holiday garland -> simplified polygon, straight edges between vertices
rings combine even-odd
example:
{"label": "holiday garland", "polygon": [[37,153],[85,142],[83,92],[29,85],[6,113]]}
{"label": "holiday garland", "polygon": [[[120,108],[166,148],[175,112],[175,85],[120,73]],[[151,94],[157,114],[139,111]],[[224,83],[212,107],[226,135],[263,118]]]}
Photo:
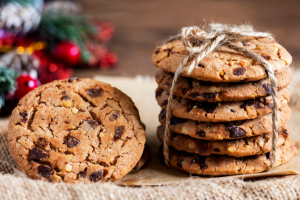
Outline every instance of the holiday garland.
{"label": "holiday garland", "polygon": [[0,116],[2,111],[7,108],[1,108],[5,101],[7,106],[13,102],[17,103],[20,98],[39,85],[43,84],[59,79],[65,79],[71,77],[73,68],[96,68],[105,69],[116,66],[117,62],[117,57],[114,53],[109,51],[106,45],[111,39],[114,33],[114,25],[108,22],[101,22],[97,20],[90,20],[81,14],[79,5],[71,1],[53,1],[45,3],[43,0],[5,0],[0,3],[0,53],[1,81],[7,81],[15,86],[8,89],[6,85],[0,84]]}
{"label": "holiday garland", "polygon": [[0,86],[1,84],[0,91],[0,108],[4,105],[5,101],[5,97],[11,93],[13,93],[14,92],[16,88],[15,85],[15,81],[17,77],[17,73],[12,69],[7,69],[0,65]]}

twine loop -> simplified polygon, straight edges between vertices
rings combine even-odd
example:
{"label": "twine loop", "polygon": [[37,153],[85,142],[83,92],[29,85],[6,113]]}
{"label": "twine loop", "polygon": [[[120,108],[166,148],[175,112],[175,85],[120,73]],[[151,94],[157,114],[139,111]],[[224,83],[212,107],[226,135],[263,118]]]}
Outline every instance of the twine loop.
{"label": "twine loop", "polygon": [[[184,71],[189,75],[205,56],[211,53],[220,46],[226,46],[229,48],[241,53],[246,56],[258,61],[262,64],[266,71],[271,83],[273,106],[272,119],[273,127],[272,125],[273,130],[272,147],[271,162],[267,170],[269,171],[274,165],[276,153],[278,134],[278,127],[277,120],[278,112],[277,91],[277,82],[272,65],[260,55],[245,48],[230,43],[237,38],[244,37],[266,37],[272,39],[274,39],[270,33],[254,31],[252,26],[248,25],[232,26],[216,23],[210,23],[207,28],[200,28],[197,26],[183,27],[180,34],[171,37],[166,43],[176,40],[181,39],[183,46],[191,53],[186,57],[185,57],[176,70],[170,91],[166,112],[166,121],[163,145],[163,151],[165,162],[168,166],[170,162],[169,157],[170,124],[171,112],[171,104],[174,97],[174,89],[180,74]],[[186,67],[187,61],[191,61],[190,65]]]}

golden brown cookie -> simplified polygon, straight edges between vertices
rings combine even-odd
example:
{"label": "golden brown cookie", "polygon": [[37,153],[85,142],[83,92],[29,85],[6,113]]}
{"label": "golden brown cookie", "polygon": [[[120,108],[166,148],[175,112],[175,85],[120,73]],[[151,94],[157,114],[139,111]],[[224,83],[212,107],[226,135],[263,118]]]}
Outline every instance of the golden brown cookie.
{"label": "golden brown cookie", "polygon": [[144,151],[141,158],[132,170],[131,172],[137,171],[138,170],[144,166],[149,159],[151,155],[151,151],[149,146],[146,143],[145,146]]}
{"label": "golden brown cookie", "polygon": [[[185,71],[180,75],[204,81],[221,82],[257,81],[266,78],[267,74],[265,68],[258,62],[240,53],[234,51],[226,47],[222,46],[209,55],[207,55],[192,71],[190,75]],[[282,72],[288,68],[292,61],[291,55],[280,45],[274,40],[267,38],[243,37],[233,42],[233,44],[245,48],[262,56],[272,65],[276,74]],[[187,57],[190,53],[185,48],[180,40],[176,40],[156,48],[152,54],[152,63],[159,68],[172,73],[175,73],[178,67],[185,57]],[[187,64],[188,67],[192,63],[192,58]]]}
{"label": "golden brown cookie", "polygon": [[8,137],[9,147],[13,157],[20,168],[31,178],[58,182],[62,181],[71,183],[82,182],[94,182],[113,181],[121,178],[131,171],[142,156],[145,142],[145,132],[140,120],[138,111],[131,99],[119,90],[108,84],[90,79],[81,79],[74,78],[66,80],[56,81],[39,87],[29,93],[21,99],[18,105],[14,110],[10,119],[8,131]]}
{"label": "golden brown cookie", "polygon": [[[255,156],[243,157],[239,158],[221,155],[214,155],[206,157],[179,151],[170,148],[170,166],[178,170],[184,171],[189,173],[201,175],[207,175],[216,176],[229,175],[248,174],[257,173],[265,171],[268,167],[270,163],[270,153]],[[293,157],[297,149],[296,150],[295,142],[291,139],[287,139],[283,145],[278,147],[276,153],[276,160],[274,166],[278,166],[286,162]]]}
{"label": "golden brown cookie", "polygon": [[[266,97],[262,97],[254,100],[249,100],[234,102],[204,102],[194,101],[177,97],[174,98],[171,105],[171,112],[173,116],[180,118],[189,119],[198,121],[215,122],[221,122],[243,120],[254,119],[265,115],[272,112],[273,103],[271,95]],[[284,88],[278,92],[277,98],[278,102],[278,108],[285,106],[289,101],[290,97],[288,88]],[[156,95],[156,99],[158,103],[162,108],[166,109],[168,102],[169,92],[163,91],[160,95]]]}
{"label": "golden brown cookie", "polygon": [[[230,101],[239,101],[252,99],[269,95],[271,95],[272,92],[269,78],[264,79],[259,81],[252,82],[238,83],[217,83],[201,81],[194,79],[183,77],[181,76],[178,80],[175,86],[174,91],[175,95],[180,97],[196,101],[207,101],[211,102]],[[155,78],[157,83],[161,89],[157,91],[157,96],[164,90],[169,92],[172,85],[174,75],[163,70],[159,70],[156,74]],[[291,78],[291,74],[290,69],[288,69],[279,74],[276,75],[278,86],[278,90],[285,88],[290,82]]]}
{"label": "golden brown cookie", "polygon": [[[249,120],[240,121],[224,122],[202,122],[174,117],[171,117],[170,124],[170,130],[177,133],[188,135],[194,138],[208,140],[213,140],[234,139],[255,136],[264,134],[272,132],[272,113],[263,116],[255,119]],[[291,110],[288,105],[287,105],[279,109],[278,126],[284,126],[291,117]],[[163,108],[159,116],[159,120],[161,124],[165,125],[165,121],[166,113]]]}
{"label": "golden brown cookie", "polygon": [[[214,154],[219,155],[225,155],[237,157],[242,157],[256,155],[264,154],[272,150],[272,133],[265,134],[263,135],[232,140],[202,140],[193,138],[189,136],[175,133],[171,131],[170,136],[169,145],[175,149],[179,151],[184,151],[190,153],[194,153],[203,156],[209,156]],[[290,131],[285,127],[280,127],[278,133],[278,141],[277,145],[280,146],[283,144],[288,137]],[[162,143],[164,137],[165,127],[160,125],[157,130],[157,135]]]}

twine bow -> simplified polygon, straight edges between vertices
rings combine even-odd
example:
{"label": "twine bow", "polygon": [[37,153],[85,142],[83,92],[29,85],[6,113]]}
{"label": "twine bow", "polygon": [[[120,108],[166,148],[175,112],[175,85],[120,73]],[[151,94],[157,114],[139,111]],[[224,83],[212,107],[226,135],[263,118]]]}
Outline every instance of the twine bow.
{"label": "twine bow", "polygon": [[[171,103],[174,97],[174,91],[175,85],[181,73],[184,71],[189,75],[204,57],[214,51],[218,46],[226,46],[238,52],[240,52],[244,55],[258,61],[262,64],[266,71],[271,83],[273,106],[272,119],[273,127],[272,147],[271,162],[267,170],[268,171],[273,168],[276,158],[276,152],[278,136],[278,126],[277,122],[278,112],[277,91],[277,82],[272,65],[268,62],[260,55],[256,53],[230,43],[235,39],[241,37],[267,37],[273,39],[272,35],[269,33],[254,31],[252,26],[248,25],[231,26],[213,23],[209,25],[207,30],[194,26],[181,28],[181,33],[170,38],[166,43],[179,39],[181,39],[182,43],[186,49],[190,52],[189,56],[185,57],[176,70],[171,88],[166,111],[166,121],[163,145],[163,151],[165,162],[169,167],[169,149],[170,131]],[[191,64],[187,67],[186,65],[189,60],[192,60]],[[193,43],[190,43],[191,39],[193,39]],[[196,43],[199,45],[192,45]]]}

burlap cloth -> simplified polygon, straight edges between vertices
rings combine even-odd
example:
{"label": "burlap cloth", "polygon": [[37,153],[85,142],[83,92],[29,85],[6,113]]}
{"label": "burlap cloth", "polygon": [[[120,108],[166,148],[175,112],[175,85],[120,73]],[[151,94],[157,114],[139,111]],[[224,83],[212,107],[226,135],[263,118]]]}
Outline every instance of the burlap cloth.
{"label": "burlap cloth", "polygon": [[[68,199],[84,199],[88,200],[103,199],[200,199],[266,199],[300,199],[300,175],[293,175],[272,177],[261,179],[251,179],[244,180],[231,177],[215,178],[209,178],[203,179],[196,177],[185,178],[180,181],[170,185],[150,186],[137,187],[119,186],[114,183],[76,184],[54,183],[32,180],[17,170],[14,173],[14,167],[17,167],[10,154],[6,140],[7,128],[8,119],[0,119],[0,200],[13,199],[27,199],[32,200],[39,199],[57,199],[61,200]],[[154,92],[156,85],[152,77],[138,77],[134,79],[127,78],[95,77],[97,79],[111,84],[118,87],[133,98],[141,112],[141,116],[147,127],[147,141],[156,141],[155,136],[155,130],[158,123],[157,117],[159,110],[154,98]],[[291,102],[293,106],[298,106],[300,80],[296,80],[300,75],[300,71],[293,71],[294,78],[290,88],[292,96]],[[294,127],[290,127],[300,134],[297,123],[294,122]],[[136,85],[143,89],[137,89]],[[294,118],[299,118],[297,114]],[[136,87],[132,88],[133,84]],[[152,159],[157,157],[153,156]]]}

